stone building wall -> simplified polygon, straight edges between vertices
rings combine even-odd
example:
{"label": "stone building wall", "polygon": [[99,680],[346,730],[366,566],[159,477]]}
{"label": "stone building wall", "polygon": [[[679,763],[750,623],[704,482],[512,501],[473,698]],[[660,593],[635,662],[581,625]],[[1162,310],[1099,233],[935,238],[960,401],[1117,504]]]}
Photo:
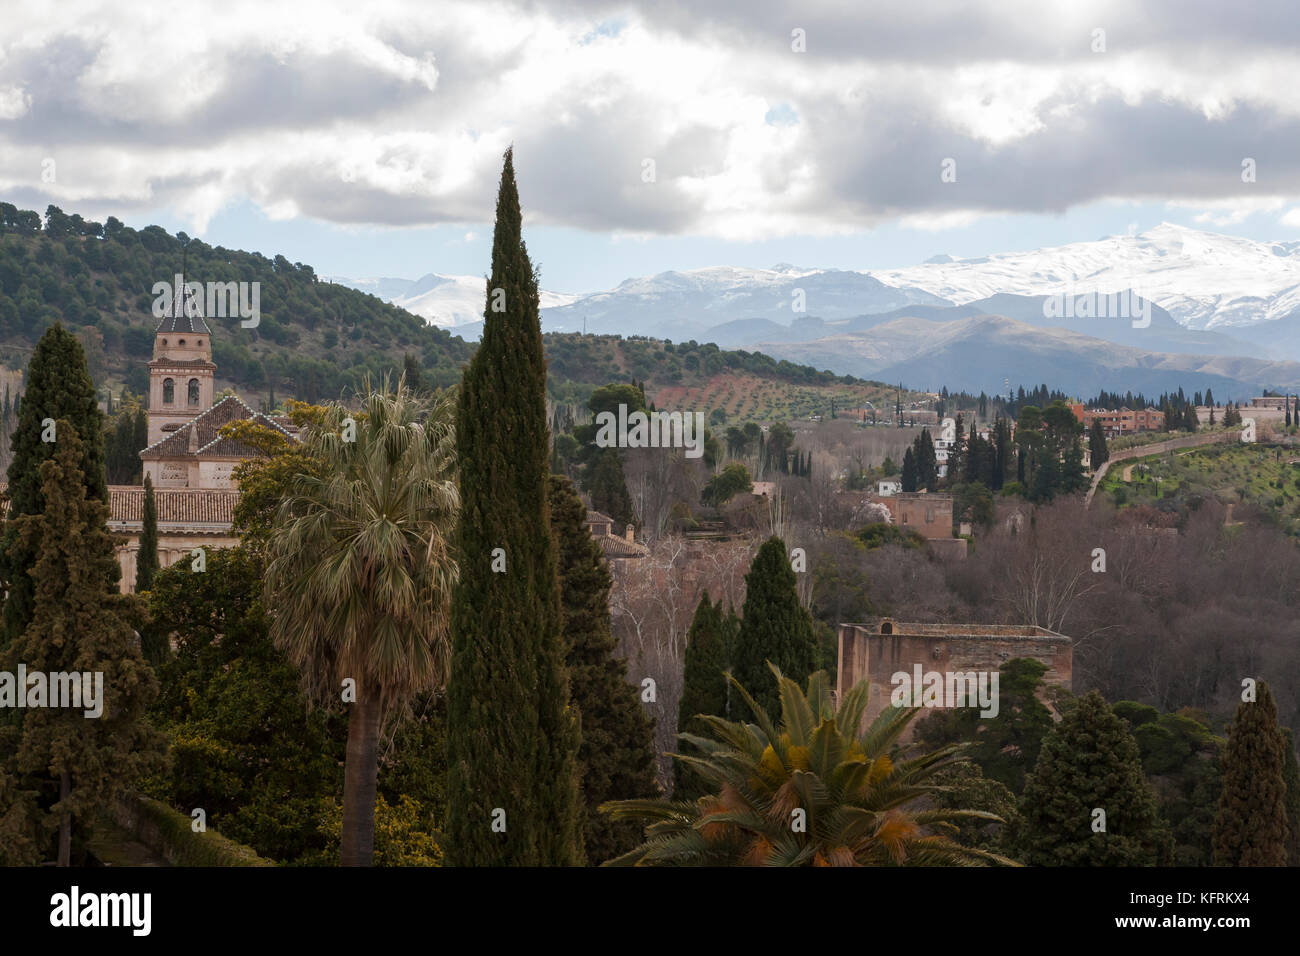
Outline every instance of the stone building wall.
{"label": "stone building wall", "polygon": [[888,707],[895,686],[891,679],[897,672],[913,673],[918,664],[923,672],[997,672],[1008,659],[1033,656],[1047,665],[1045,684],[1070,689],[1072,685],[1072,643],[1069,637],[1035,626],[936,624],[913,624],[884,619],[870,624],[840,624],[837,693],[841,696],[863,678],[870,680],[870,696],[865,718],[868,723]]}

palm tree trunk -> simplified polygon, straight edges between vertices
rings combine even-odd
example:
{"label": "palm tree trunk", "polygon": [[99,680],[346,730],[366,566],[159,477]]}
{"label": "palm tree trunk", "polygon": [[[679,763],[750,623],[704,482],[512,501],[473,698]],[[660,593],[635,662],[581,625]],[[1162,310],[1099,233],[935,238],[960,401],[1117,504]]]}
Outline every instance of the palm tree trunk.
{"label": "palm tree trunk", "polygon": [[380,706],[377,698],[365,694],[352,708],[349,718],[346,752],[341,849],[342,866],[372,866],[374,844],[374,814],[376,791]]}
{"label": "palm tree trunk", "polygon": [[[72,817],[70,812],[65,809],[61,816],[59,836],[57,865],[61,867],[70,867]],[[69,798],[71,786],[70,781],[70,771],[65,769],[61,774],[60,787],[60,800],[65,801]]]}

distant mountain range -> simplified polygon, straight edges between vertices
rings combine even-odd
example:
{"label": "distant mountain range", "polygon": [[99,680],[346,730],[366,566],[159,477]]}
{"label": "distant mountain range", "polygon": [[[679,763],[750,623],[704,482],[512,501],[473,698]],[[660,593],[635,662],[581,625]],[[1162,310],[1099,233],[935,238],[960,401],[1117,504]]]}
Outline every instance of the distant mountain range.
{"label": "distant mountain range", "polygon": [[[1300,242],[1257,242],[1164,223],[1145,233],[961,260],[943,254],[910,268],[867,272],[805,268],[782,264],[766,269],[715,267],[625,280],[612,290],[582,295],[543,294],[543,328],[548,331],[587,331],[704,342],[762,352],[845,374],[900,381],[916,387],[940,386],[1001,391],[1007,381],[1013,385],[1042,383],[1090,394],[1099,388],[1153,392],[1177,386],[1241,395],[1264,388],[1300,388]],[[413,282],[393,279],[332,280],[376,295],[470,339],[480,333],[484,293],[483,278],[431,274]],[[1149,326],[1123,318],[1063,318],[1049,305],[1067,302],[1066,316],[1084,297],[1129,291],[1152,305]]]}

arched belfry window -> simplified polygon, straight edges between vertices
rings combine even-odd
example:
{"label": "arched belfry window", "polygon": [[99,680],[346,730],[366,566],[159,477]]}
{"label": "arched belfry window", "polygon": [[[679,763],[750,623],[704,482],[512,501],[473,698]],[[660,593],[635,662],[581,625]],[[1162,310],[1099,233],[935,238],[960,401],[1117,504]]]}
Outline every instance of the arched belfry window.
{"label": "arched belfry window", "polygon": [[200,399],[200,391],[199,380],[196,378],[191,378],[188,384],[188,405],[195,406],[199,405]]}
{"label": "arched belfry window", "polygon": [[175,400],[175,386],[173,378],[166,378],[163,382],[163,404],[173,404]]}

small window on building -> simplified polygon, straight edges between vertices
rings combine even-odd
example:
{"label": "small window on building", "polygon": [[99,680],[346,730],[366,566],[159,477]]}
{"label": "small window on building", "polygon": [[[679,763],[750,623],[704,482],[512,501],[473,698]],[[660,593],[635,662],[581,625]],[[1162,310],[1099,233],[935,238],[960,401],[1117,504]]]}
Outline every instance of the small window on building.
{"label": "small window on building", "polygon": [[934,519],[934,512],[933,508],[926,508],[926,523],[933,523]]}
{"label": "small window on building", "polygon": [[192,378],[188,384],[188,401],[190,406],[197,406],[200,402],[200,387],[198,378]]}
{"label": "small window on building", "polygon": [[175,400],[175,387],[173,379],[167,377],[163,382],[163,404],[173,404]]}
{"label": "small window on building", "polygon": [[185,339],[181,339],[178,343],[179,348],[180,347],[185,347],[186,343]]}

